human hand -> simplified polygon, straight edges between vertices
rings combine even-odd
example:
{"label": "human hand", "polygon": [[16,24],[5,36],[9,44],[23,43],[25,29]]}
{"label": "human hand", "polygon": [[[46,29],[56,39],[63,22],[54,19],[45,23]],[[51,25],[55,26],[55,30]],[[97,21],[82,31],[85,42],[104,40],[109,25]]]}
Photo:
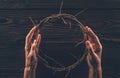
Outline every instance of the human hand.
{"label": "human hand", "polygon": [[101,61],[102,47],[101,43],[100,43],[99,39],[96,34],[92,31],[92,29],[87,26],[86,27],[88,38],[88,40],[86,42],[86,46],[88,53],[86,58],[89,70],[89,74],[88,78],[102,78],[102,72]]}
{"label": "human hand", "polygon": [[86,41],[86,45],[88,53],[86,58],[87,60],[88,67],[92,69],[101,67],[101,58],[102,50],[102,46],[100,42],[98,37],[97,36],[92,30],[92,29],[87,26],[86,27],[86,28],[88,36],[88,40]]}
{"label": "human hand", "polygon": [[29,68],[30,69],[36,69],[38,61],[37,55],[36,54],[38,53],[40,41],[41,41],[41,34],[40,36],[39,31],[40,30],[36,31],[37,30],[36,26],[31,29],[26,37],[25,48],[25,66]]}

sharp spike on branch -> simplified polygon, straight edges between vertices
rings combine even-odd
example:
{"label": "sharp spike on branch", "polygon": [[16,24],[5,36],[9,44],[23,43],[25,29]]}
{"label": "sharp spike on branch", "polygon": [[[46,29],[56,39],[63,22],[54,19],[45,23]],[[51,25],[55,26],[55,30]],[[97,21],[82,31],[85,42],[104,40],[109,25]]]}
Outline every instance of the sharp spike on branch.
{"label": "sharp spike on branch", "polygon": [[88,8],[84,9],[81,11],[75,14],[75,16],[77,16],[86,11],[87,9]]}
{"label": "sharp spike on branch", "polygon": [[60,15],[62,10],[63,4],[63,0],[61,2],[59,13]]}
{"label": "sharp spike on branch", "polygon": [[36,25],[34,21],[33,21],[32,17],[29,17],[30,21],[32,22],[35,27]]}
{"label": "sharp spike on branch", "polygon": [[65,76],[65,78],[67,78],[70,73],[70,71],[69,69]]}

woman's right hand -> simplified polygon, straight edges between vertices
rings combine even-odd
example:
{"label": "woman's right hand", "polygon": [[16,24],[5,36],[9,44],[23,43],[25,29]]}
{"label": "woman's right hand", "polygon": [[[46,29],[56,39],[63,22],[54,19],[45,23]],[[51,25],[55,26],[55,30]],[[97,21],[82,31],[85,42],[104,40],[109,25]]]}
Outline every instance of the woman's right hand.
{"label": "woman's right hand", "polygon": [[100,42],[98,37],[97,36],[93,31],[92,29],[87,26],[86,27],[86,28],[88,36],[88,40],[86,42],[86,47],[88,52],[87,57],[86,57],[89,70],[89,78],[102,78],[102,73],[101,60],[102,50],[102,46]]}

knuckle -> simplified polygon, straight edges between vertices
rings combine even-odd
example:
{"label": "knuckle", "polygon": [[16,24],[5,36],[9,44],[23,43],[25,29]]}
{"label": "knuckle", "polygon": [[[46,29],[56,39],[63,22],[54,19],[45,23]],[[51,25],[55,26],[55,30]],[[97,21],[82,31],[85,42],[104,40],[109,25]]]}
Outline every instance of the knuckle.
{"label": "knuckle", "polygon": [[101,44],[100,48],[102,51],[103,48]]}
{"label": "knuckle", "polygon": [[99,43],[99,47],[102,51],[103,48],[101,43]]}

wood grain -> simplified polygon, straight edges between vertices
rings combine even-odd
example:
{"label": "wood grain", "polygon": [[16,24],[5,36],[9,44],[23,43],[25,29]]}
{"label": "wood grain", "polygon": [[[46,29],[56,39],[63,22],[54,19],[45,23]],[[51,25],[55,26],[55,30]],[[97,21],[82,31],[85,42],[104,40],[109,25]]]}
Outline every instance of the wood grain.
{"label": "wood grain", "polygon": [[[29,17],[31,17],[35,20],[38,21],[43,18],[52,14],[58,13],[58,9],[51,9],[47,8],[45,9],[13,9],[9,10],[9,9],[0,10],[0,78],[22,78],[24,65],[24,48],[25,38],[30,29],[34,26],[33,25],[29,19]],[[119,68],[120,62],[119,64],[120,56],[119,58],[120,52],[119,54],[120,48],[120,23],[120,9],[89,9],[82,14],[77,16],[77,17],[85,26],[87,25],[91,27],[99,37],[103,45],[103,58],[102,56],[103,62],[103,78],[109,77],[114,78],[119,78],[120,76],[120,71],[119,73],[120,66]],[[55,29],[53,28],[45,28],[47,29],[43,32],[45,33],[44,39],[48,40],[47,41],[47,43],[54,43],[58,41],[55,41],[51,42],[50,37],[54,38],[55,32],[54,34]],[[77,9],[69,8],[67,9],[63,9],[63,12],[69,13],[73,15],[83,9]],[[27,3],[30,5],[36,5],[35,7],[37,7],[37,3],[33,1]],[[59,31],[63,31],[62,32],[61,34],[56,34],[57,36],[59,35],[63,35],[67,32],[66,31],[58,29]],[[66,44],[73,43],[72,41],[71,41],[65,41],[62,43],[68,43]],[[84,75],[87,70],[83,65]],[[48,31],[52,31],[51,36]],[[40,70],[42,69],[38,69],[39,72],[44,73]],[[74,74],[74,75],[70,77],[77,76],[79,75]],[[18,3],[23,3],[22,0],[19,2],[18,0]],[[10,3],[9,2],[11,1],[12,3],[12,0],[6,2]],[[38,1],[38,4],[39,4],[40,1]],[[51,3],[49,6],[52,5]],[[5,8],[4,5],[3,8]],[[45,71],[47,70],[46,68]]]}

